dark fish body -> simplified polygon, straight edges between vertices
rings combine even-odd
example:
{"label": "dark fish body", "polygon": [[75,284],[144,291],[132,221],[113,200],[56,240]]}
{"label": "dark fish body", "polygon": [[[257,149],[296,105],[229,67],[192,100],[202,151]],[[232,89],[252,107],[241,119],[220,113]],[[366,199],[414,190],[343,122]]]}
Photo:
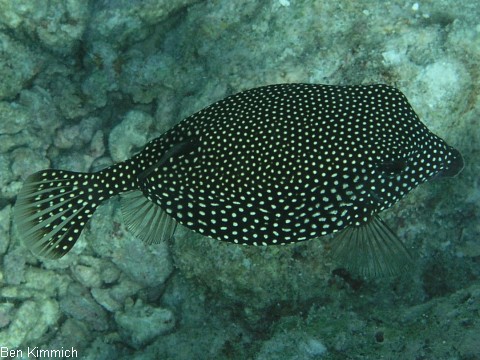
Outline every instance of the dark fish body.
{"label": "dark fish body", "polygon": [[[129,160],[92,174],[47,170],[31,175],[18,198],[15,215],[20,234],[37,253],[52,257],[62,256],[73,246],[86,222],[101,202],[115,195],[125,193],[122,204],[127,224],[141,237],[150,242],[171,236],[177,222],[206,236],[235,243],[256,245],[285,244],[319,237],[345,229],[362,229],[372,223],[382,231],[384,225],[376,214],[390,207],[418,185],[434,177],[456,175],[464,166],[460,153],[428,130],[418,118],[405,97],[398,89],[384,85],[336,86],[305,84],[280,84],[251,89],[226,98],[186,118],[161,136],[149,142],[141,152]],[[349,235],[350,241],[358,241],[358,235]]]}

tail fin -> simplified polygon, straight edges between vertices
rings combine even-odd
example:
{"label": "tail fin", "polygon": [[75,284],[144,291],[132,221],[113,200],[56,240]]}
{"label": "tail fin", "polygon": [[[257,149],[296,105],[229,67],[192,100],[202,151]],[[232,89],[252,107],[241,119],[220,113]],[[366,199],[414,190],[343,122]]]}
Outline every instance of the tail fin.
{"label": "tail fin", "polygon": [[18,195],[13,214],[15,223],[19,234],[25,245],[36,254],[50,259],[59,258],[66,254],[74,245],[86,224],[100,203],[113,195],[111,192],[106,192],[103,186],[98,181],[98,174],[79,173],[59,170],[43,170],[28,177],[23,188]]}

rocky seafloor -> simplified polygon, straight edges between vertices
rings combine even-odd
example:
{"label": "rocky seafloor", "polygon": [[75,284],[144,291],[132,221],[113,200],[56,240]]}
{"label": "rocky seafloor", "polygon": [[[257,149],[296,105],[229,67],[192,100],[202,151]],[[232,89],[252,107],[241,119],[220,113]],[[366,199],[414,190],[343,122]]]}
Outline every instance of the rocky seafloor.
{"label": "rocky seafloor", "polygon": [[[410,2],[273,0],[263,1],[191,0],[83,1],[0,1],[0,356],[29,358],[28,349],[73,350],[80,359],[480,359],[480,81],[480,8],[475,1]],[[382,216],[414,253],[414,265],[397,277],[362,279],[338,269],[326,259],[323,239],[283,247],[251,248],[221,243],[179,228],[172,243],[146,245],[126,231],[116,199],[99,208],[71,252],[60,260],[39,260],[23,246],[11,223],[11,212],[18,191],[29,174],[48,167],[91,172],[129,157],[182,118],[227,95],[256,86],[281,82],[344,84],[388,83],[403,90],[425,125],[462,152],[467,166],[457,178],[424,184]]]}

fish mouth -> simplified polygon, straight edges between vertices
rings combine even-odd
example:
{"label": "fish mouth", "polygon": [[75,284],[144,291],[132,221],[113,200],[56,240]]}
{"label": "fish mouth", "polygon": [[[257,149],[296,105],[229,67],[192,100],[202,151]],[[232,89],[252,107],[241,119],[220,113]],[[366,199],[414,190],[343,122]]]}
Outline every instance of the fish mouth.
{"label": "fish mouth", "polygon": [[460,174],[463,169],[465,165],[463,157],[460,152],[456,149],[450,146],[449,151],[449,156],[450,162],[447,167],[444,168],[438,175],[438,177],[455,177],[459,174]]}

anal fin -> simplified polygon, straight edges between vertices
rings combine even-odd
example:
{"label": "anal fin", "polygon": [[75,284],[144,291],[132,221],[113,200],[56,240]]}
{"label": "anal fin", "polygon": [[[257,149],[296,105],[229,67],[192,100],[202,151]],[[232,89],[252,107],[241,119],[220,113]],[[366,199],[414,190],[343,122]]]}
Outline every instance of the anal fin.
{"label": "anal fin", "polygon": [[121,195],[122,213],[127,227],[132,233],[140,238],[148,244],[169,240],[173,237],[177,224],[175,220],[167,214],[164,210],[154,203],[148,200],[142,192],[138,190],[130,192]]}
{"label": "anal fin", "polygon": [[357,227],[352,226],[345,229],[341,232],[332,240],[331,247],[331,252],[334,259],[338,259],[342,266],[353,272],[367,277],[384,276],[391,276],[399,274],[402,269],[412,263],[412,257],[403,243],[376,214],[371,220],[364,225]]}

